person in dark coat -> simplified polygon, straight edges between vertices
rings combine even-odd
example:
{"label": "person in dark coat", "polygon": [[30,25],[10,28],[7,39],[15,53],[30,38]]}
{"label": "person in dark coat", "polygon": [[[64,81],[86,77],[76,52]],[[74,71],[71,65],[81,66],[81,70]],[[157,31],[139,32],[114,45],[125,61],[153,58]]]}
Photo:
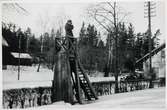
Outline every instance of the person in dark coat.
{"label": "person in dark coat", "polygon": [[[69,47],[67,48],[71,49],[72,45],[73,44],[75,39],[74,40],[72,29],[73,31],[74,26],[72,24],[72,20],[68,20],[66,24],[65,23],[65,28],[66,36],[69,40]],[[71,52],[73,51],[71,51],[68,53],[73,54],[75,54]]]}
{"label": "person in dark coat", "polygon": [[66,24],[65,23],[65,28],[66,36],[71,37],[73,37],[73,32],[72,31],[74,27],[72,24],[72,20],[68,20]]}

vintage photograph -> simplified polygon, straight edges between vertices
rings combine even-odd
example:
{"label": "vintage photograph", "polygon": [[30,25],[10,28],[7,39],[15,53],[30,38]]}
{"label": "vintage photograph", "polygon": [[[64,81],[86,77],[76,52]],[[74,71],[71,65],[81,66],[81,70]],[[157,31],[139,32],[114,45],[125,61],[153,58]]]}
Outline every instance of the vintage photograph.
{"label": "vintage photograph", "polygon": [[1,23],[2,35],[1,34],[2,47],[2,109],[57,109],[73,109],[77,108],[88,109],[90,108],[95,109],[112,109],[116,108],[129,109],[134,109],[138,108],[143,109],[152,109],[161,110],[165,109],[166,77],[166,68],[165,53],[166,49],[165,34],[165,0],[157,1],[131,1],[77,2],[18,2],[14,1],[1,3]]}

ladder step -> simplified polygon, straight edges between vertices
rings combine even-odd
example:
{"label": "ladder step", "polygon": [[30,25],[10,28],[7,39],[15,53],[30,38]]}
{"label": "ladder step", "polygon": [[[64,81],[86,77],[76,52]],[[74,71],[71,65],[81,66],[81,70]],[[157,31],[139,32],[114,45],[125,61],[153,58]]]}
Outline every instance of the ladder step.
{"label": "ladder step", "polygon": [[76,69],[80,71],[81,70],[79,67]]}
{"label": "ladder step", "polygon": [[87,85],[85,88],[86,90],[90,90],[90,89]]}
{"label": "ladder step", "polygon": [[84,81],[84,78],[83,77],[79,77],[80,80],[83,81]]}
{"label": "ladder step", "polygon": [[94,97],[94,95],[90,92],[88,92],[88,94],[90,97]]}
{"label": "ladder step", "polygon": [[83,76],[81,72],[78,72],[78,75],[82,75]]}
{"label": "ladder step", "polygon": [[80,74],[79,73],[79,77],[84,77],[84,75]]}
{"label": "ladder step", "polygon": [[90,97],[94,97],[94,95],[92,94],[90,94]]}
{"label": "ladder step", "polygon": [[94,98],[96,98],[91,94],[89,94],[89,97]]}
{"label": "ladder step", "polygon": [[86,88],[86,91],[90,91],[90,89]]}
{"label": "ladder step", "polygon": [[85,88],[86,91],[91,93],[91,90],[89,88]]}
{"label": "ladder step", "polygon": [[79,68],[77,68],[77,71],[81,71],[81,69]]}
{"label": "ladder step", "polygon": [[86,90],[89,95],[93,94],[91,92],[91,91]]}
{"label": "ladder step", "polygon": [[82,83],[86,84],[87,82],[84,78],[80,78],[80,79],[82,82]]}
{"label": "ladder step", "polygon": [[80,79],[82,83],[86,83],[87,82],[83,79],[85,78],[80,78]]}
{"label": "ladder step", "polygon": [[82,82],[84,85],[88,85],[87,81],[86,80],[82,80]]}

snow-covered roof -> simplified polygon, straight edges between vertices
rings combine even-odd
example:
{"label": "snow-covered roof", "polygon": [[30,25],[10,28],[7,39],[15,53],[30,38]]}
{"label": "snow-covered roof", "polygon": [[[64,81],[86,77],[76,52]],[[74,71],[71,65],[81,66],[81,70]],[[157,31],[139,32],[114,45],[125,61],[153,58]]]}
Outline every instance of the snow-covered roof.
{"label": "snow-covered roof", "polygon": [[[32,57],[27,53],[20,53],[20,58],[28,59],[32,59]],[[16,58],[19,58],[19,53],[13,52],[10,53]]]}
{"label": "snow-covered roof", "polygon": [[2,39],[2,44],[3,46],[7,46],[8,47],[9,46],[7,42],[4,38],[3,36]]}

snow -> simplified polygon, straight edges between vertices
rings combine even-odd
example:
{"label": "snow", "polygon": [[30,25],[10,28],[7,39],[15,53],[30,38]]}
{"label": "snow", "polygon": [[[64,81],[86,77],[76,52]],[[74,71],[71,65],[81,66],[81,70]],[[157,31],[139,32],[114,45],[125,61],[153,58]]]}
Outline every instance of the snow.
{"label": "snow", "polygon": [[135,91],[126,93],[122,93],[110,95],[98,97],[100,98],[98,100],[93,102],[89,104],[85,104],[79,105],[81,104],[71,105],[67,103],[62,102],[57,102],[51,105],[44,106],[38,107],[36,108],[49,109],[53,108],[70,109],[83,109],[81,108],[88,109],[104,109],[115,108],[132,109],[140,108],[141,109],[161,110],[165,110],[165,87],[160,87],[162,88],[158,88],[143,90]]}
{"label": "snow", "polygon": [[9,46],[7,42],[4,38],[3,36],[2,38],[2,46],[7,46],[8,47]]}
{"label": "snow", "polygon": [[[72,109],[90,109],[97,108],[101,109],[106,108],[104,109],[113,108],[122,108],[126,109],[133,108],[131,109],[142,108],[147,108],[147,109],[151,108],[151,110],[154,108],[160,110],[165,108],[165,88],[153,88],[155,89],[140,90],[126,93],[112,94],[113,95],[100,96],[99,99],[88,104],[79,105],[81,104],[72,105],[62,102],[57,102],[51,105],[44,106],[38,107],[36,108],[43,109],[53,109],[57,108],[59,110],[59,108],[62,109],[66,110],[67,108]],[[7,70],[3,70],[3,90],[8,89],[17,88],[34,87],[45,86],[43,87],[50,86],[51,86],[53,77],[53,71],[43,67],[41,67],[40,72],[37,72],[37,69],[38,65],[36,66],[31,66],[33,67],[27,66],[22,66],[21,69],[20,79],[18,82],[17,77],[18,73],[17,72],[17,66],[10,66],[6,67],[8,68]],[[104,81],[111,81],[115,79],[112,77],[107,78],[101,77],[90,77],[91,82]]]}
{"label": "snow", "polygon": [[39,72],[37,72],[38,65],[34,66],[21,66],[20,79],[19,81],[18,78],[18,70],[17,72],[18,67],[16,66],[9,66],[8,65],[7,70],[2,70],[3,76],[3,90],[7,89],[18,88],[24,88],[29,87],[29,88],[33,87],[37,87],[42,86],[42,87],[51,86],[53,78],[53,74],[52,70],[46,69],[48,68],[41,67]]}
{"label": "snow", "polygon": [[[40,69],[38,73],[37,71],[38,65],[34,66],[20,66],[20,81],[27,81],[38,80],[36,81],[41,80],[52,80],[53,76],[53,74],[52,70],[50,70],[44,67],[40,67]],[[7,70],[2,70],[3,74],[3,81],[6,82],[15,81],[19,81],[17,80],[18,70],[18,66],[7,66]]]}
{"label": "snow", "polygon": [[[33,58],[27,53],[20,53],[20,58],[31,59]],[[13,52],[10,53],[16,58],[19,58],[19,53]]]}
{"label": "snow", "polygon": [[[7,66],[7,70],[2,70],[3,76],[3,90],[9,89],[20,88],[26,88],[39,87],[50,87],[52,86],[52,82],[54,74],[54,72],[46,67],[41,66],[39,72],[37,72],[38,65],[34,66],[23,66],[19,67],[21,68],[20,76],[20,80],[18,80],[18,66]],[[112,81],[116,80],[113,78],[115,77],[89,77],[90,81],[93,82]]]}
{"label": "snow", "polygon": [[[155,88],[157,89],[152,89],[136,91],[132,92],[116,94],[111,95],[107,96],[104,96],[100,97],[98,101],[89,105],[82,105],[85,107],[95,107],[99,105],[101,105],[98,107],[102,108],[107,107],[107,108],[120,107],[127,108],[125,107],[131,108],[135,107],[136,108],[146,108],[144,107],[153,108],[164,108],[165,106],[165,88]],[[77,106],[80,107],[80,105]]]}
{"label": "snow", "polygon": [[97,82],[110,81],[114,81],[116,79],[113,77],[89,77],[90,81],[93,82]]}

